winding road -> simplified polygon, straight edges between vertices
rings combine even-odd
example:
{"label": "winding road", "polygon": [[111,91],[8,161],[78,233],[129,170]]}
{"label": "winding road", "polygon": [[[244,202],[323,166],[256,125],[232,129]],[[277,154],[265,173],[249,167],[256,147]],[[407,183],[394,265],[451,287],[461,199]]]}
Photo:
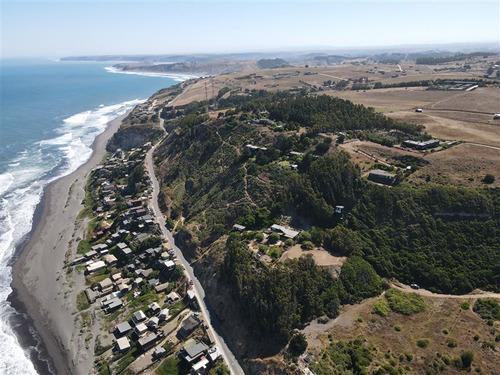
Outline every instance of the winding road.
{"label": "winding road", "polygon": [[[245,373],[223,338],[219,334],[222,330],[217,319],[206,305],[204,289],[194,273],[193,269],[189,263],[184,257],[182,252],[176,245],[171,232],[166,229],[164,216],[160,210],[158,204],[159,184],[154,171],[154,165],[152,156],[155,149],[161,142],[161,140],[147,152],[146,159],[147,170],[151,179],[153,187],[151,207],[152,207],[164,237],[169,241],[185,271],[185,275],[193,282],[193,289],[202,313],[205,319],[205,323],[214,338],[217,347],[230,371],[234,375],[242,375]],[[164,129],[163,124],[163,118],[160,121],[161,128]]]}

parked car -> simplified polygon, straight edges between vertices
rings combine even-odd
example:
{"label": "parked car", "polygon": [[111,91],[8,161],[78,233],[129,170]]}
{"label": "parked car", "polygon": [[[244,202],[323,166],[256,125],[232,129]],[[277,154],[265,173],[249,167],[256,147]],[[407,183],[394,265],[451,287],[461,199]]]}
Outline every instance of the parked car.
{"label": "parked car", "polygon": [[410,286],[411,288],[417,290],[419,289],[419,285],[414,283],[413,282]]}

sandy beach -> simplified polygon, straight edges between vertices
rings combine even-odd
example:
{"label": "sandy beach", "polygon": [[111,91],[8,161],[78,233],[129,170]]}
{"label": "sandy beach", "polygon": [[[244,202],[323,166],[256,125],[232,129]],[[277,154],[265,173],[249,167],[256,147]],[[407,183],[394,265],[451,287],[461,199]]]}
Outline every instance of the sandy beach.
{"label": "sandy beach", "polygon": [[84,286],[84,275],[68,274],[64,268],[65,258],[73,259],[79,239],[84,238],[85,222],[77,217],[83,207],[82,202],[85,196],[85,184],[91,169],[100,163],[104,155],[107,141],[119,127],[127,113],[109,122],[106,130],[94,140],[92,157],[75,172],[52,183],[45,190],[38,219],[35,214],[35,221],[29,240],[19,254],[13,268],[13,278],[12,287],[15,291],[9,298],[14,306],[24,306],[26,312],[33,321],[35,327],[42,339],[58,374],[88,374],[92,366],[93,358],[93,348],[86,349],[83,344],[84,340],[76,322],[76,295]]}

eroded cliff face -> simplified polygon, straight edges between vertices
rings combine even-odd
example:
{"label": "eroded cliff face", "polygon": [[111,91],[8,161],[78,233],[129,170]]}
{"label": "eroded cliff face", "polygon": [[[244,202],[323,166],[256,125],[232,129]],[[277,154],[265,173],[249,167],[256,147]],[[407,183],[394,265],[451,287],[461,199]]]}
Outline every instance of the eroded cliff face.
{"label": "eroded cliff face", "polygon": [[142,146],[144,143],[153,141],[162,135],[163,131],[160,127],[159,123],[147,123],[143,124],[134,124],[127,126],[122,126],[112,137],[109,141],[106,148],[110,152],[114,152],[119,148],[126,151]]}
{"label": "eroded cliff face", "polygon": [[128,151],[134,148],[141,147],[144,143],[151,142],[153,143],[164,134],[160,117],[162,108],[183,90],[180,84],[158,91],[145,102],[136,106],[123,121],[118,131],[112,136],[107,145],[106,149],[110,152],[114,152],[119,148],[123,150]]}

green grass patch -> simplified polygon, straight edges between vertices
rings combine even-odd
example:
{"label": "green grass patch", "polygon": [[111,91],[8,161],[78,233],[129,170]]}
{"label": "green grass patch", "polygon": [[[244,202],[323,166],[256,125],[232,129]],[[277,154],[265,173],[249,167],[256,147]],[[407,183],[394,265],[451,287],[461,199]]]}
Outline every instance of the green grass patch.
{"label": "green grass patch", "polygon": [[386,300],[380,299],[374,304],[372,312],[383,317],[386,317],[390,311],[390,308]]}
{"label": "green grass patch", "polygon": [[140,296],[134,300],[129,304],[129,308],[135,308],[139,306],[145,307],[154,301],[158,300],[159,295],[155,292],[151,292]]}
{"label": "green grass patch", "polygon": [[80,314],[81,320],[81,324],[82,328],[84,328],[91,327],[92,323],[92,317],[90,311],[84,311]]}
{"label": "green grass patch", "polygon": [[185,307],[184,302],[181,300],[172,305],[169,309],[169,310],[171,317],[174,317],[182,311]]}
{"label": "green grass patch", "polygon": [[111,375],[108,364],[104,362],[102,362],[98,365],[100,366],[98,370],[98,375]]}
{"label": "green grass patch", "polygon": [[117,364],[113,370],[113,373],[118,374],[124,371],[127,366],[128,366],[136,359],[135,354],[138,350],[136,346],[134,346],[119,360],[118,360]]}
{"label": "green grass patch", "polygon": [[180,371],[180,359],[174,356],[169,356],[171,357],[166,358],[157,369],[156,372],[157,375],[178,375]]}
{"label": "green grass patch", "polygon": [[92,250],[91,249],[90,239],[82,239],[78,244],[77,249],[77,253],[80,254],[84,254]]}
{"label": "green grass patch", "polygon": [[79,311],[85,310],[89,308],[90,307],[90,303],[87,297],[85,290],[84,290],[77,294],[77,307]]}
{"label": "green grass patch", "polygon": [[86,283],[90,285],[98,283],[109,277],[109,274],[107,269],[106,268],[93,273],[93,274],[86,277]]}
{"label": "green grass patch", "polygon": [[281,255],[281,251],[279,247],[277,246],[271,246],[268,252],[267,251],[267,255],[273,259],[274,260],[278,260]]}
{"label": "green grass patch", "polygon": [[387,291],[385,295],[388,302],[390,309],[398,313],[406,315],[410,315],[414,313],[423,312],[425,309],[425,302],[423,298],[419,295],[415,293],[406,293],[392,288]]}

